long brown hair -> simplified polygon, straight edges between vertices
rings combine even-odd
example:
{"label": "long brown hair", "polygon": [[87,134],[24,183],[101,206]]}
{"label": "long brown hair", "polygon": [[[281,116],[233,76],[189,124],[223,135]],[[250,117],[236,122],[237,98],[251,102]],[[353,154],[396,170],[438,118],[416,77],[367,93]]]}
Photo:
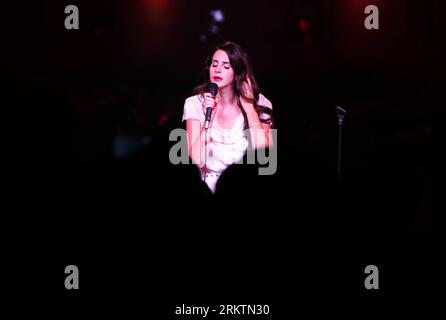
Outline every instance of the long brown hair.
{"label": "long brown hair", "polygon": [[[209,75],[209,71],[212,61],[212,56],[217,50],[221,50],[227,53],[232,68],[234,72],[233,90],[235,95],[237,96],[238,105],[244,115],[245,121],[245,128],[248,127],[247,117],[241,104],[240,98],[241,96],[247,100],[252,100],[255,109],[259,116],[259,120],[264,123],[267,123],[271,126],[273,126],[272,110],[264,106],[258,105],[260,89],[254,76],[251,63],[247,54],[237,43],[226,41],[217,45],[210,55],[205,59],[205,82],[202,84],[194,88],[193,94],[203,95],[206,91],[207,87],[210,82]],[[251,83],[254,99],[249,99],[242,90],[243,84],[246,80],[248,75]]]}

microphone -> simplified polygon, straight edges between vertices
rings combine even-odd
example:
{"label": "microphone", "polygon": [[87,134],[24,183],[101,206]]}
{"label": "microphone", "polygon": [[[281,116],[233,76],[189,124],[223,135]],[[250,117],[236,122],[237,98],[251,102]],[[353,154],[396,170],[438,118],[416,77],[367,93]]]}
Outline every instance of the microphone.
{"label": "microphone", "polygon": [[[211,93],[214,99],[217,94],[218,90],[218,85],[215,83],[209,83],[207,87],[207,92]],[[208,129],[211,120],[212,110],[214,110],[210,107],[208,107],[206,111],[205,120],[205,129]]]}

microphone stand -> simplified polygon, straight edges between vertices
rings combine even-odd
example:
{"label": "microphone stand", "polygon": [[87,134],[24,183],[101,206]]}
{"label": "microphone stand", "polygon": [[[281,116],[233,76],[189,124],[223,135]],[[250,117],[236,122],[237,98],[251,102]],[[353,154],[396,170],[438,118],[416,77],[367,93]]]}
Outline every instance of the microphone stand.
{"label": "microphone stand", "polygon": [[204,177],[203,181],[206,182],[207,174],[207,146],[208,132],[208,128],[205,124],[205,156],[204,173]]}
{"label": "microphone stand", "polygon": [[[206,111],[204,129],[205,127],[205,163],[204,168],[205,166],[204,178],[204,182],[206,182],[207,174],[207,154],[208,134],[208,130],[211,119],[212,112],[213,108],[209,107],[208,107]],[[210,83],[207,88],[207,91],[210,92],[214,99],[215,99],[216,96],[218,91],[218,85],[215,83]]]}
{"label": "microphone stand", "polygon": [[346,110],[339,106],[337,106],[335,110],[337,114],[338,120],[338,140],[337,161],[337,175],[338,181],[341,181],[342,177],[341,168],[341,150],[342,144],[342,129],[344,118],[346,111]]}
{"label": "microphone stand", "polygon": [[207,111],[206,109],[205,123],[204,127],[205,131],[205,155],[204,174],[204,182],[206,182],[207,174],[207,159],[208,153],[207,155],[208,136],[208,131],[210,120],[211,120],[212,108],[208,107]]}

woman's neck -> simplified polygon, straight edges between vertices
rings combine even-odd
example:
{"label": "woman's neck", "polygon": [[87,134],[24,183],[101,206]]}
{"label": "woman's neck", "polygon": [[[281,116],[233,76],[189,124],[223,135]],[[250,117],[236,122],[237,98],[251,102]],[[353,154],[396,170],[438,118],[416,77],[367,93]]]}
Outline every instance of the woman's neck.
{"label": "woman's neck", "polygon": [[220,89],[219,96],[219,102],[223,108],[233,107],[236,106],[237,97],[235,96],[233,91],[231,87],[228,86],[228,87]]}

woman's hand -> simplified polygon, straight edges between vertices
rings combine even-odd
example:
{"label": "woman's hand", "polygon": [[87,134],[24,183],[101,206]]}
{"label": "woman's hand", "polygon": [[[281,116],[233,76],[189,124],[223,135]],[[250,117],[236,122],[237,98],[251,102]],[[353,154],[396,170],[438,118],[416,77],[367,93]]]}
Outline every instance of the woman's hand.
{"label": "woman's hand", "polygon": [[212,94],[207,92],[208,93],[204,93],[203,111],[205,115],[209,106],[213,110],[216,108],[217,104],[217,97],[213,98]]}
{"label": "woman's hand", "polygon": [[242,82],[241,95],[240,97],[242,105],[245,110],[245,112],[249,110],[246,109],[249,109],[253,107],[254,98],[253,93],[251,82],[249,76],[247,76],[245,81]]}

